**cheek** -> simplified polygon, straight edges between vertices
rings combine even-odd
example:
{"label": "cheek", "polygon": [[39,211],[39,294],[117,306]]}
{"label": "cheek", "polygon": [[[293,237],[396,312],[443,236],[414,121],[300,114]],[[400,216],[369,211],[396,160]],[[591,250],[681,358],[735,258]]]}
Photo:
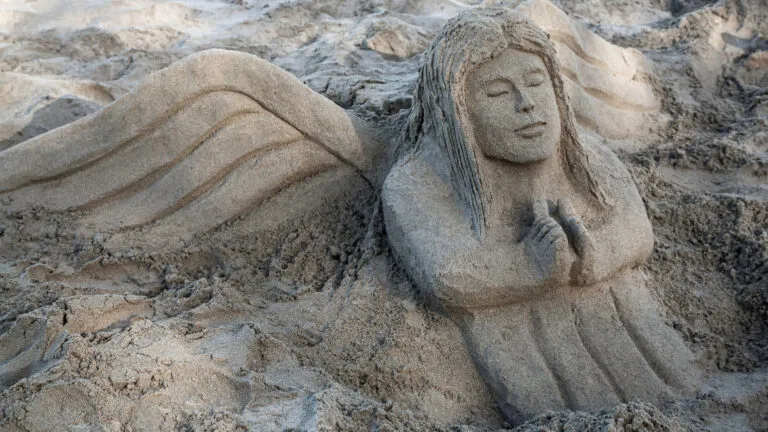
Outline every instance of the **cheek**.
{"label": "cheek", "polygon": [[539,96],[540,100],[538,105],[540,108],[540,112],[544,113],[548,118],[554,118],[559,116],[559,108],[554,93],[553,89],[550,87],[546,92],[542,92]]}
{"label": "cheek", "polygon": [[514,111],[514,103],[508,98],[496,98],[498,99],[487,100],[483,103],[479,105],[478,115],[480,116],[478,123],[495,130],[503,130],[511,125],[514,121],[515,112]]}

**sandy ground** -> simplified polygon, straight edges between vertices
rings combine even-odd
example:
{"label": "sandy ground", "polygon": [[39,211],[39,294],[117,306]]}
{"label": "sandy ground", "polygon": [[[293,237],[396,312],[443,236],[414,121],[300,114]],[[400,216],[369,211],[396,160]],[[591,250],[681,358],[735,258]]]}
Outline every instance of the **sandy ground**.
{"label": "sandy ground", "polygon": [[[0,212],[0,430],[138,431],[143,430],[497,430],[506,427],[474,368],[458,329],[445,317],[425,306],[390,254],[375,192],[353,184],[346,198],[269,232],[254,233],[245,229],[251,220],[276,218],[279,213],[257,212],[164,252],[114,248],[101,236],[85,237],[71,230],[72,213]],[[585,26],[617,45],[639,49],[655,64],[654,87],[671,122],[648,126],[648,133],[633,139],[605,141],[630,169],[648,209],[657,239],[653,256],[645,266],[649,285],[666,309],[668,320],[698,357],[709,381],[696,396],[655,406],[630,402],[601,412],[549,412],[516,430],[589,431],[768,430],[768,79],[768,4],[760,0],[706,2],[702,0],[562,0],[554,2]],[[432,0],[228,0],[128,1],[0,0],[0,151],[93,112],[131,90],[149,74],[193,52],[215,47],[250,52],[281,66],[336,103],[374,121],[396,126],[409,102],[420,54],[440,24],[469,4]],[[283,204],[305,199],[313,191],[289,190]]]}

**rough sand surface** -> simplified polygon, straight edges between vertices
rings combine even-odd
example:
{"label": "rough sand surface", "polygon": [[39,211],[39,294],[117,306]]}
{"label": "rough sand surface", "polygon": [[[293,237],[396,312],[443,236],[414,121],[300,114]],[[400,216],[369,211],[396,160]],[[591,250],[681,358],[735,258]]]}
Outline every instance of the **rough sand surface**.
{"label": "rough sand surface", "polygon": [[[0,220],[0,430],[109,430],[453,430],[482,431],[506,428],[474,366],[457,327],[443,315],[427,308],[390,254],[376,194],[365,185],[349,182],[348,192],[336,202],[312,203],[312,188],[294,187],[282,193],[270,208],[253,212],[212,231],[162,251],[127,248],[110,236],[80,234],[70,229],[77,212],[1,211]],[[638,0],[631,1],[561,0],[554,2],[578,22],[615,44],[640,50],[652,62],[656,77],[652,83],[666,121],[648,122],[648,131],[633,138],[605,140],[630,170],[646,204],[657,237],[653,257],[645,266],[650,286],[666,308],[668,323],[678,330],[705,368],[709,383],[694,397],[654,406],[630,402],[602,412],[547,412],[516,430],[587,431],[768,430],[768,35],[768,6],[764,1]],[[189,54],[213,47],[250,52],[281,66],[336,103],[386,127],[397,128],[410,101],[420,54],[441,24],[467,5],[457,0],[368,1],[242,0],[114,1],[0,0],[0,151],[93,112],[131,90],[149,74]],[[285,223],[280,217],[297,202],[306,202],[303,216]],[[315,187],[334,187],[320,178]]]}

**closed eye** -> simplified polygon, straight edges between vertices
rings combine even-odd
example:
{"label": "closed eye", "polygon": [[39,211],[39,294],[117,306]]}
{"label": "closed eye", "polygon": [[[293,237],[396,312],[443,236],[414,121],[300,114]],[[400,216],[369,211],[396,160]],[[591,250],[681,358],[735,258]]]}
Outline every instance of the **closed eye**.
{"label": "closed eye", "polygon": [[504,95],[509,93],[509,89],[489,89],[485,94],[489,97],[496,97]]}
{"label": "closed eye", "polygon": [[486,86],[485,91],[487,97],[496,97],[504,95],[509,93],[511,89],[510,87],[512,84],[506,80],[500,79],[496,79],[491,82]]}
{"label": "closed eye", "polygon": [[542,84],[546,79],[546,75],[542,72],[537,70],[526,75],[526,80],[525,84],[529,87],[536,87]]}

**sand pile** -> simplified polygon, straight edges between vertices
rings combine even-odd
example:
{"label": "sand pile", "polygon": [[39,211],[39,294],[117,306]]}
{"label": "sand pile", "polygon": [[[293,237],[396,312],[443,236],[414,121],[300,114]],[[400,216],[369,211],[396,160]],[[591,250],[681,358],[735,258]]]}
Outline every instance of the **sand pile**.
{"label": "sand pile", "polygon": [[[208,232],[158,248],[136,247],[129,235],[90,233],[74,228],[83,211],[12,210],[11,201],[0,204],[0,430],[456,430],[479,431],[507,428],[475,368],[456,325],[427,307],[389,252],[377,192],[361,182],[333,202],[312,202],[312,190],[290,189],[273,208],[253,211]],[[653,292],[666,307],[667,318],[698,357],[707,375],[707,386],[693,397],[656,406],[629,402],[605,411],[545,413],[517,430],[587,431],[768,430],[768,121],[768,7],[759,1],[559,1],[555,2],[569,17],[614,44],[642,52],[653,70],[652,95],[660,105],[637,134],[612,135],[585,121],[583,133],[601,137],[628,167],[648,208],[656,238],[655,253],[645,269]],[[0,3],[0,151],[96,111],[135,88],[146,76],[188,55],[211,47],[251,52],[286,69],[316,91],[387,130],[397,130],[409,105],[420,54],[444,21],[472,3],[430,1],[229,1],[201,0],[109,2],[93,0],[79,2],[6,0]],[[280,216],[296,202],[306,203],[291,219]],[[335,187],[330,180],[316,187]]]}

